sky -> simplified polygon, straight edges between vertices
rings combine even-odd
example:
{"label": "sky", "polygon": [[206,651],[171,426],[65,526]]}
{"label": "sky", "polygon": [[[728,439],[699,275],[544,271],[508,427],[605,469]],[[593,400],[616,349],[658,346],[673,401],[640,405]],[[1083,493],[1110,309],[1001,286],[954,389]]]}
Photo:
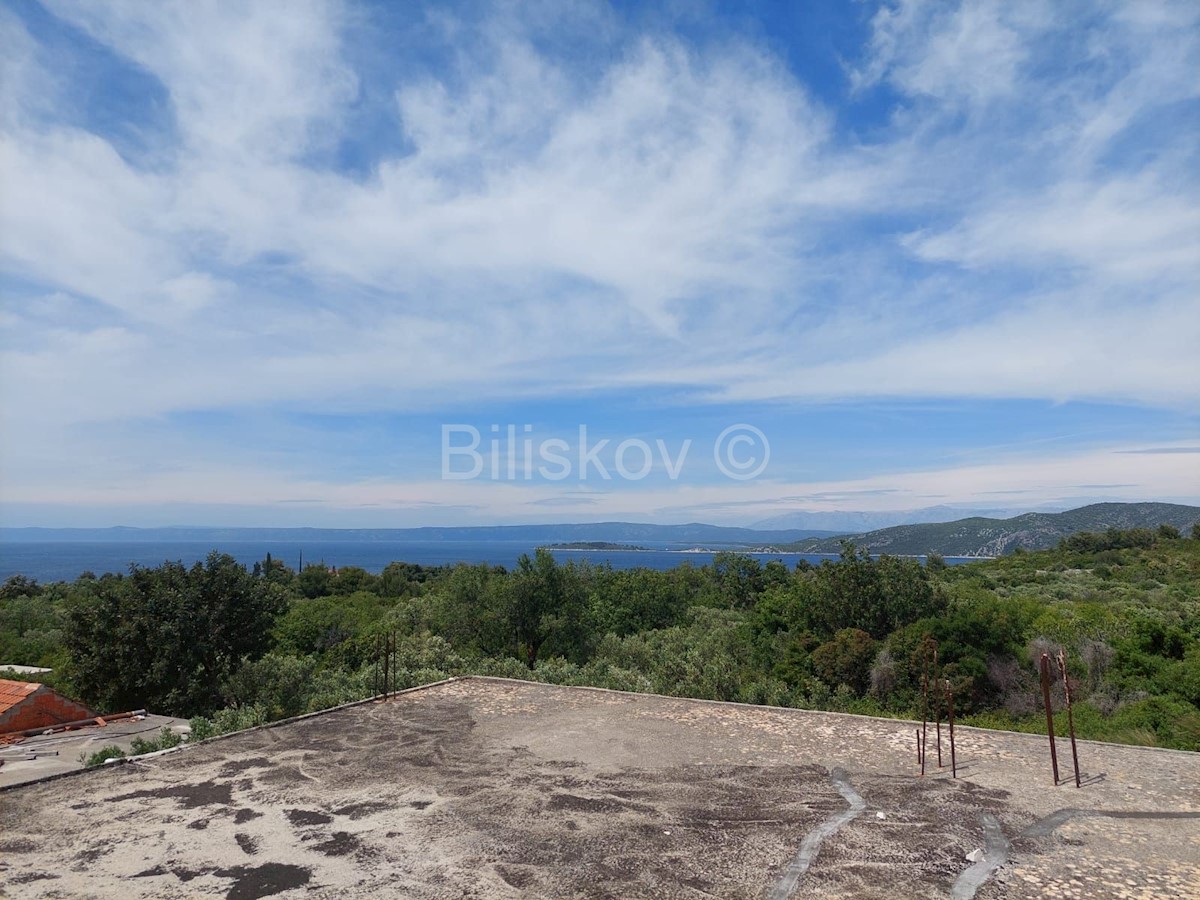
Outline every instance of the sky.
{"label": "sky", "polygon": [[196,2],[0,0],[0,526],[192,525],[369,527],[613,520],[749,524],[796,511],[1062,508],[1098,500],[1200,501],[1200,4],[1187,0],[788,2]]}

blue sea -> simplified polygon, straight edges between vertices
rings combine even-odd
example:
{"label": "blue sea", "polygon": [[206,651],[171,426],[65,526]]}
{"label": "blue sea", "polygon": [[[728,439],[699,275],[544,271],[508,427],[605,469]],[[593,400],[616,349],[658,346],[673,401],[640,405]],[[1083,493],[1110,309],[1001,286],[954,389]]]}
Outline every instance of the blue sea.
{"label": "blue sea", "polygon": [[[533,555],[537,545],[526,541],[476,541],[348,541],[306,542],[302,541],[188,542],[0,542],[0,582],[18,573],[41,582],[72,581],[82,573],[127,572],[131,564],[154,567],[165,561],[180,561],[188,565],[205,558],[214,549],[228,554],[249,567],[269,554],[291,567],[321,562],[334,567],[356,566],[376,574],[393,560],[430,566],[485,563],[513,568],[522,554]],[[686,563],[698,566],[710,563],[717,551],[694,551],[683,545],[656,545],[644,550],[553,550],[558,561],[585,560],[598,565],[606,563],[617,569],[645,568],[668,569]],[[815,564],[829,556],[794,553],[753,554],[764,563],[774,558],[791,567],[803,559]]]}

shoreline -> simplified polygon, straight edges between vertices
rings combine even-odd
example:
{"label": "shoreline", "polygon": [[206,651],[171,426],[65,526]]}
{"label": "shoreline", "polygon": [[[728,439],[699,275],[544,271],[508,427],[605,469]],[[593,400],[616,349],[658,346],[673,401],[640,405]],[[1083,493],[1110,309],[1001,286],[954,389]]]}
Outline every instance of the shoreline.
{"label": "shoreline", "polygon": [[[704,554],[732,553],[753,556],[816,556],[834,559],[841,557],[841,553],[810,551],[771,549],[707,548],[690,548],[684,549],[633,547],[612,547],[602,548],[544,545],[538,548],[552,551],[585,552],[592,553],[621,552],[670,553],[695,555]],[[972,556],[942,555],[945,561],[982,561],[1000,558],[993,556]],[[887,555],[907,559],[927,559],[929,554],[898,554],[872,553],[872,556]]]}

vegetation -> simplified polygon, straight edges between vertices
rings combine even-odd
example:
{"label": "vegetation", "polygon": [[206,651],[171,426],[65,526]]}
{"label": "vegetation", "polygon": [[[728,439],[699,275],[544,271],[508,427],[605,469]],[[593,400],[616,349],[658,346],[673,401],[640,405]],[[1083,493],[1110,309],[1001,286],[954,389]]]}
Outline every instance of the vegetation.
{"label": "vegetation", "polygon": [[121,748],[115,745],[108,745],[89,755],[85,753],[81,753],[80,760],[85,767],[93,767],[101,765],[112,759],[123,758],[127,755]]}
{"label": "vegetation", "polygon": [[183,738],[164,725],[156,738],[146,739],[136,736],[131,742],[131,753],[136,756],[172,748],[178,746],[183,742]]}
{"label": "vegetation", "polygon": [[525,558],[512,570],[480,565],[430,568],[395,562],[379,574],[311,565],[297,573],[270,557],[249,570],[219,553],[189,569],[177,564],[44,586],[16,577],[0,588],[0,646],[11,662],[54,666],[56,686],[108,712],[142,707],[193,718],[193,740],[362,698],[371,691],[374,648],[381,633],[396,633],[401,688],[460,674],[482,674],[693,697],[919,718],[925,643],[937,640],[941,676],[951,682],[960,719],[968,724],[1032,731],[1044,728],[1036,666],[1043,652],[1066,652],[1080,737],[1200,750],[1200,537],[1173,526],[1070,536],[1052,549],[957,566],[885,556],[875,558],[847,544],[838,559],[792,569],[733,553],[719,554],[710,566],[619,570],[584,562],[558,563],[547,549]]}
{"label": "vegetation", "polygon": [[63,639],[69,655],[72,678],[81,696],[101,708],[126,710],[142,707],[173,715],[210,708],[221,701],[220,684],[248,659],[255,659],[269,648],[271,625],[288,604],[284,589],[263,577],[254,577],[231,557],[213,552],[206,561],[187,569],[180,563],[166,563],[156,568],[132,567],[129,576],[79,580],[65,610]]}

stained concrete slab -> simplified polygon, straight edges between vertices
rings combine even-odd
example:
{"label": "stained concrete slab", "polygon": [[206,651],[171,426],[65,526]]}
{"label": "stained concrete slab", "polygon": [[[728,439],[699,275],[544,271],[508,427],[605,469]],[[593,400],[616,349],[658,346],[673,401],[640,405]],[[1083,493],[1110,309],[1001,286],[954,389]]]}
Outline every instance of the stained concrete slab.
{"label": "stained concrete slab", "polygon": [[107,746],[116,746],[128,753],[135,738],[147,740],[157,737],[163,727],[187,726],[187,720],[152,714],[133,719],[111,721],[103,726],[96,725],[83,727],[68,731],[57,731],[25,738],[18,743],[0,745],[0,789],[84,768],[83,759]]}
{"label": "stained concrete slab", "polygon": [[[913,723],[477,678],[467,678],[201,744],[178,753],[0,793],[0,884],[11,897],[556,897],[859,897],[1042,897],[1052,886],[1060,897],[1200,897],[1200,755],[1081,742],[1079,757],[1093,778],[1084,789],[1050,784],[1044,738],[958,728],[959,780],[935,767],[922,779],[915,766]],[[984,835],[990,820],[1005,845],[1004,861],[975,885],[954,887],[976,858],[997,859]],[[781,888],[809,834],[823,837],[803,874]],[[866,805],[858,816],[846,816],[849,795],[830,774],[836,770]]]}

